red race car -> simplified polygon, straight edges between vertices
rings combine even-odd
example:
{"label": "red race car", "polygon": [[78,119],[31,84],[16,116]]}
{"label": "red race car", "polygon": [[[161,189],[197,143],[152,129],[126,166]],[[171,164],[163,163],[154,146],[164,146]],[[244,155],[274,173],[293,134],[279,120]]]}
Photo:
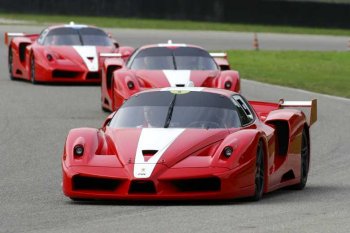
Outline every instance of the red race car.
{"label": "red race car", "polygon": [[[148,45],[141,47],[134,52],[126,64],[117,55],[113,58],[106,59],[103,67],[101,93],[101,101],[102,109],[108,111],[116,111],[122,104],[126,100],[132,95],[139,91],[151,88],[192,86],[221,88],[238,92],[240,91],[240,81],[238,71],[231,70],[225,53],[209,53],[198,46],[182,44],[175,44],[170,41],[165,44]],[[100,54],[105,57],[112,56],[109,54]]]}
{"label": "red race car", "polygon": [[[154,89],[135,94],[124,103],[119,110],[109,116],[100,129],[86,128],[72,129],[67,136],[62,159],[63,183],[63,193],[74,200],[89,199],[136,199],[140,200],[159,199],[169,200],[206,199],[227,199],[245,197],[250,197],[254,200],[259,200],[263,194],[287,186],[302,190],[307,182],[310,160],[310,127],[317,119],[317,101],[282,101],[276,103],[249,101],[237,93],[222,89],[190,87],[180,88],[170,88]],[[305,114],[299,108],[307,110]]]}
{"label": "red race car", "polygon": [[127,47],[122,48],[102,30],[98,28],[90,26],[71,23],[67,25],[52,26],[45,29],[39,34],[9,33],[5,33],[5,44],[8,44],[8,63],[10,79],[22,79],[29,80],[34,83],[39,82],[54,82],[97,83],[101,83],[101,74],[99,64],[99,58],[98,54],[102,52],[120,52],[120,50],[131,53],[133,49]]}

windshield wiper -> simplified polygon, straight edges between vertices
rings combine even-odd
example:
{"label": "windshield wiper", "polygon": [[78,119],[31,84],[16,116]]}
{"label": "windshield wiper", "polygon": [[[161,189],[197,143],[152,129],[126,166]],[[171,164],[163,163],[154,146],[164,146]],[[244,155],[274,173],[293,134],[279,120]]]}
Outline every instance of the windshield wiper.
{"label": "windshield wiper", "polygon": [[165,123],[164,128],[168,128],[172,117],[173,110],[175,103],[177,95],[175,94],[171,102],[168,110],[166,119]]}
{"label": "windshield wiper", "polygon": [[177,68],[175,56],[174,52],[172,52],[172,57],[174,68],[174,70],[177,70]]}

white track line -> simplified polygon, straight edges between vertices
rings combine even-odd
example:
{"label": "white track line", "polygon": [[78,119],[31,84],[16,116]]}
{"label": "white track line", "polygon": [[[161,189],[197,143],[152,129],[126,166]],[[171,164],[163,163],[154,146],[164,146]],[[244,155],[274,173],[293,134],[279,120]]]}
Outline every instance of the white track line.
{"label": "white track line", "polygon": [[350,101],[350,99],[342,97],[334,96],[326,94],[319,93],[310,91],[288,87],[278,85],[274,84],[269,84],[256,81],[252,80],[242,79],[243,82],[251,83],[253,84],[264,85],[270,87],[277,87],[283,89],[289,90],[291,91],[295,91],[306,94],[320,95],[321,96],[338,100],[345,101]]}

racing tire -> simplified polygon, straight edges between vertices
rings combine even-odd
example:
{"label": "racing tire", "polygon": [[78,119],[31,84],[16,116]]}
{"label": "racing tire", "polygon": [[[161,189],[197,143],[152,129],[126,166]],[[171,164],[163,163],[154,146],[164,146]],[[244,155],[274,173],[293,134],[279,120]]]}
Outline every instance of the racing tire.
{"label": "racing tire", "polygon": [[291,188],[297,190],[301,190],[305,188],[307,181],[309,169],[310,156],[309,141],[307,133],[305,129],[304,129],[302,133],[301,153],[301,164],[300,168],[301,170],[300,181],[298,184],[291,186]]}
{"label": "racing tire", "polygon": [[256,154],[256,163],[255,182],[255,190],[254,195],[250,198],[252,202],[253,201],[258,201],[262,198],[264,191],[265,176],[264,161],[264,150],[263,146],[262,141],[259,141]]}
{"label": "racing tire", "polygon": [[15,77],[13,75],[13,56],[12,47],[9,47],[8,60],[8,64],[9,74],[10,80],[14,80]]}
{"label": "racing tire", "polygon": [[38,82],[36,80],[36,72],[35,63],[35,59],[34,55],[32,55],[30,61],[30,80],[33,84],[37,84]]}

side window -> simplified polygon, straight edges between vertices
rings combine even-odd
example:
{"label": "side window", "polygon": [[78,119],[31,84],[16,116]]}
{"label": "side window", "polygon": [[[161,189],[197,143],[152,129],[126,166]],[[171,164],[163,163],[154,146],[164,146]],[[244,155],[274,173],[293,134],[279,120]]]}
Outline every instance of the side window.
{"label": "side window", "polygon": [[254,116],[251,110],[248,106],[246,102],[242,97],[238,95],[235,95],[232,97],[237,108],[240,119],[243,126],[248,124],[252,122],[254,120]]}
{"label": "side window", "polygon": [[45,38],[49,31],[48,29],[45,29],[40,35],[37,41],[38,41],[39,44],[43,45],[44,41]]}

